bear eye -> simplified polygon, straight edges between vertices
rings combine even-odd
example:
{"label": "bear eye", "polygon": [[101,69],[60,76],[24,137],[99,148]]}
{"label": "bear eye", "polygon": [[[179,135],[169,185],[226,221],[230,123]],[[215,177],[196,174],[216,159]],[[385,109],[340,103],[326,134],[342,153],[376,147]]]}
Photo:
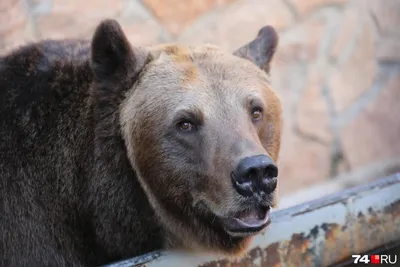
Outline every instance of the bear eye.
{"label": "bear eye", "polygon": [[178,123],[178,126],[181,131],[187,132],[191,132],[195,130],[196,130],[196,128],[194,124],[188,121],[183,121]]}
{"label": "bear eye", "polygon": [[260,108],[253,108],[251,114],[253,120],[258,120],[262,118],[262,109]]}

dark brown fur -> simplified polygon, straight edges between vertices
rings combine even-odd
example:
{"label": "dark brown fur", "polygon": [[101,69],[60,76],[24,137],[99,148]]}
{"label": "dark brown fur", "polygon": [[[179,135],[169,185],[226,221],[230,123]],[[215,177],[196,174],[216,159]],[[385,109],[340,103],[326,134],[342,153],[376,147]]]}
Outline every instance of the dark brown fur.
{"label": "dark brown fur", "polygon": [[[277,44],[272,28],[260,32],[257,50],[244,46],[234,55],[227,54],[212,46],[186,47],[172,45],[149,47],[131,47],[117,22],[108,19],[99,25],[91,44],[79,40],[45,41],[25,46],[0,59],[0,266],[96,266],[158,249],[187,249],[223,252],[232,255],[243,254],[251,238],[230,237],[215,220],[215,215],[228,215],[250,204],[234,192],[228,174],[240,158],[259,153],[269,154],[276,162],[279,151],[281,110],[279,100],[268,84],[265,73]],[[172,126],[180,108],[190,112],[203,126],[201,133],[195,137],[179,135]],[[253,125],[249,119],[247,98],[250,94],[265,107],[263,120]],[[262,70],[249,61],[255,62]]]}

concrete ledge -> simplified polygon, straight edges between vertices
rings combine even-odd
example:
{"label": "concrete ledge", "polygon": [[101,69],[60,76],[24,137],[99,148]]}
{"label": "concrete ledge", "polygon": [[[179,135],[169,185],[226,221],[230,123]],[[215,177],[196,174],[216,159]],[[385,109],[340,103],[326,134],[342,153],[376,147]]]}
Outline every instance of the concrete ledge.
{"label": "concrete ledge", "polygon": [[229,261],[221,255],[203,255],[178,252],[154,252],[114,264],[106,265],[110,267],[129,267],[133,266],[160,267],[199,266],[203,267],[254,266],[316,267],[329,266],[351,257],[352,254],[360,254],[400,240],[400,173],[324,197],[289,208],[274,211],[271,215],[272,223],[264,233],[256,236],[246,257],[237,261]]}

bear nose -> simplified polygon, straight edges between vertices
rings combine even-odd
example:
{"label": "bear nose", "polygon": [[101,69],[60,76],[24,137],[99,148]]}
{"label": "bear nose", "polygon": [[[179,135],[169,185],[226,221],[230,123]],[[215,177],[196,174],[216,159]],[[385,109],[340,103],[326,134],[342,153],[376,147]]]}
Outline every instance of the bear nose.
{"label": "bear nose", "polygon": [[271,179],[277,177],[278,173],[278,169],[277,167],[271,158],[265,155],[258,155],[256,156],[248,157],[241,160],[238,164],[235,170],[232,174],[232,181],[234,186],[238,193],[245,197],[249,197],[255,195],[263,195],[272,193],[276,188],[276,179]]}

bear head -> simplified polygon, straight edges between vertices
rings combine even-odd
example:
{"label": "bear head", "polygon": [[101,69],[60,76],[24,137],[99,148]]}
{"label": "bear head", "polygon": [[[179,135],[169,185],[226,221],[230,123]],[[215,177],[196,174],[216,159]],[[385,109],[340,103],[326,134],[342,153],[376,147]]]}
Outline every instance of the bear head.
{"label": "bear head", "polygon": [[274,202],[278,172],[276,164],[280,148],[281,106],[279,98],[270,86],[268,79],[270,64],[278,43],[277,32],[270,26],[263,27],[256,38],[233,53],[228,53],[212,45],[189,46],[175,45],[159,45],[147,47],[132,46],[115,20],[105,20],[97,28],[91,44],[91,65],[95,78],[96,90],[124,92],[123,100],[118,107],[119,130],[125,143],[128,158],[165,232],[165,247],[220,252],[229,255],[242,255],[248,246],[252,236],[263,230],[269,223],[269,211]]}

